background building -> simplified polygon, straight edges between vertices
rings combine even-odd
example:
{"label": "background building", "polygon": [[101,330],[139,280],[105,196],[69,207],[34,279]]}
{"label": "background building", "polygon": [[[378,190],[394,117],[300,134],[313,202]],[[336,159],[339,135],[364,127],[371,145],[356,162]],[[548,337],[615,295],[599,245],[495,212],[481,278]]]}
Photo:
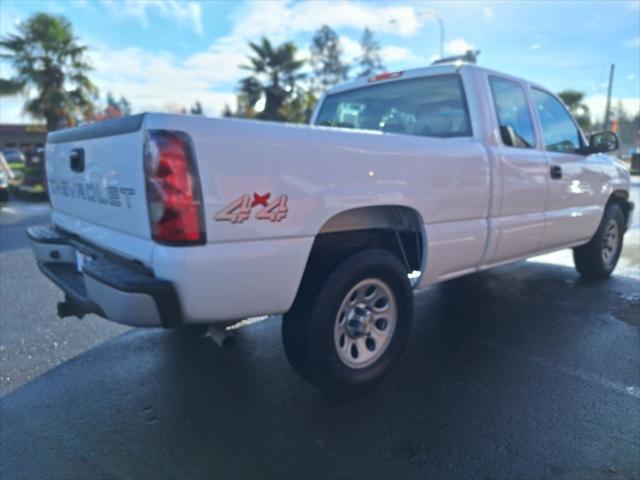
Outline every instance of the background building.
{"label": "background building", "polygon": [[43,147],[46,141],[47,130],[45,125],[39,124],[0,124],[0,148],[16,148],[21,150],[25,153],[39,147]]}

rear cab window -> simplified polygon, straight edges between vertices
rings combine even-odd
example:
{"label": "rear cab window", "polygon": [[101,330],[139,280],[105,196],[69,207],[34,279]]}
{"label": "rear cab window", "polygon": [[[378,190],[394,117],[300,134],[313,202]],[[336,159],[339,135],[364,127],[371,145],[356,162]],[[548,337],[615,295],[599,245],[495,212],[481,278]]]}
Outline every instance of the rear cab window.
{"label": "rear cab window", "polygon": [[489,81],[500,131],[501,138],[504,145],[517,148],[536,148],[536,138],[533,120],[527,97],[523,86],[518,82],[504,78],[494,76],[490,76]]}
{"label": "rear cab window", "polygon": [[472,132],[467,103],[459,74],[444,74],[368,85],[364,87],[328,95],[323,103],[315,121],[315,125],[377,131],[418,136],[437,137],[443,138],[472,136]]}

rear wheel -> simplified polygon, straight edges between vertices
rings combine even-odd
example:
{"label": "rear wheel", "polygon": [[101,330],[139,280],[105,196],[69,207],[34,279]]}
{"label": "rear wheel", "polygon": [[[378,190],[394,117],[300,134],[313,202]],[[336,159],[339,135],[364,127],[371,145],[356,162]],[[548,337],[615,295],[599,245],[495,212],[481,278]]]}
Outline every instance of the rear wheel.
{"label": "rear wheel", "polygon": [[356,393],[374,384],[390,370],[402,351],[408,334],[413,313],[413,295],[405,267],[396,256],[384,250],[370,249],[352,255],[341,263],[321,281],[309,274],[294,306],[283,318],[283,340],[286,354],[294,369],[304,378],[329,393],[340,394]]}
{"label": "rear wheel", "polygon": [[590,242],[573,250],[575,266],[578,272],[586,278],[602,279],[610,276],[616,266],[622,250],[625,219],[622,211],[619,205],[612,203],[607,206],[600,225],[596,233]]}

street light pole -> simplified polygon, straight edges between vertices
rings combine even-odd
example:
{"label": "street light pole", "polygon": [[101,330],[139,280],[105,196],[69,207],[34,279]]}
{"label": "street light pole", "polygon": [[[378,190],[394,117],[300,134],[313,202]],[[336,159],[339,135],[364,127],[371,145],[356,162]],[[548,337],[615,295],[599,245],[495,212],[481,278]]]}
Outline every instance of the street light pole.
{"label": "street light pole", "polygon": [[441,16],[435,12],[431,11],[424,12],[425,15],[430,15],[435,18],[438,22],[440,29],[440,58],[444,58],[444,47],[445,37],[444,26],[443,21]]}

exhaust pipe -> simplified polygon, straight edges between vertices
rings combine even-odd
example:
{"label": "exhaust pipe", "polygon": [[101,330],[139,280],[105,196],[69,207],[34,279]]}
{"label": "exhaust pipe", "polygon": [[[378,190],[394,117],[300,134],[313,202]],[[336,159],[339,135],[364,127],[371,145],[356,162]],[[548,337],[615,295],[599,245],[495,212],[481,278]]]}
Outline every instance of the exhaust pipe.
{"label": "exhaust pipe", "polygon": [[214,324],[215,325],[210,325],[204,337],[209,337],[221,348],[226,351],[230,351],[235,348],[236,340],[235,335],[233,331],[227,331],[225,325],[218,326]]}

